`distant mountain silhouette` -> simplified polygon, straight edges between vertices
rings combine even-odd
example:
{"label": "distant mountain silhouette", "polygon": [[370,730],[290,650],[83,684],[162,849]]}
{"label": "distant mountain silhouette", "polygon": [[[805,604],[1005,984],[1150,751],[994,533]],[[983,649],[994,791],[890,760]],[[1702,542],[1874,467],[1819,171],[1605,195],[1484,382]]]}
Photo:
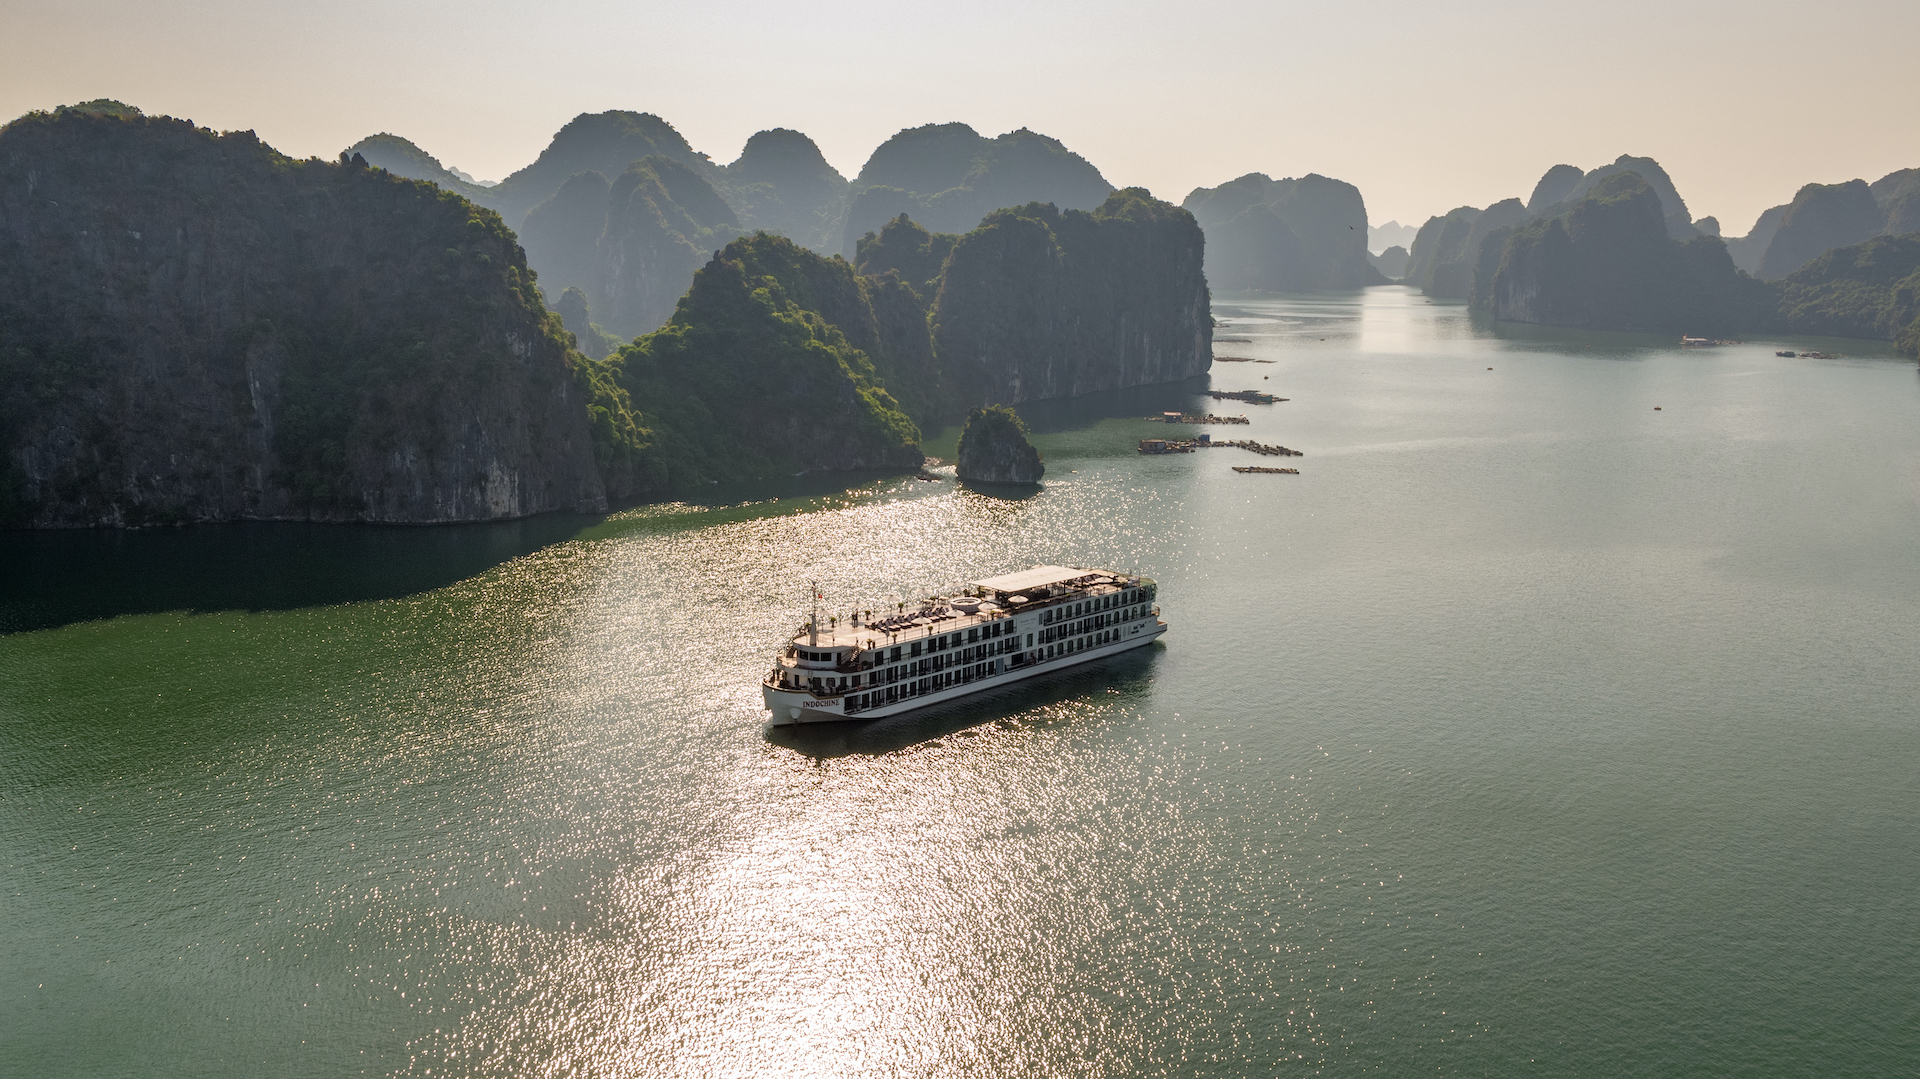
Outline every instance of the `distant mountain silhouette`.
{"label": "distant mountain silhouette", "polygon": [[1416,226],[1403,225],[1396,221],[1390,221],[1381,225],[1369,226],[1367,244],[1369,252],[1377,255],[1394,246],[1409,248],[1418,230]]}
{"label": "distant mountain silhouette", "polygon": [[1728,239],[1729,250],[1740,269],[1769,280],[1786,277],[1832,248],[1852,245],[1878,235],[1899,235],[1920,231],[1920,168],[1893,172],[1869,185],[1860,180],[1835,185],[1809,184],[1798,190],[1793,201],[1764,210],[1747,236]]}
{"label": "distant mountain silhouette", "polygon": [[1808,184],[1802,187],[1788,206],[1755,274],[1762,279],[1784,278],[1833,248],[1859,243],[1881,232],[1886,223],[1886,213],[1876,202],[1866,181],[1856,179],[1839,185]]}
{"label": "distant mountain silhouette", "polygon": [[611,181],[596,171],[576,174],[552,196],[528,211],[521,232],[530,262],[541,270],[543,287],[553,297],[568,286],[582,289],[599,324],[622,340],[649,332],[663,325],[709,255],[741,233],[737,218],[710,182],[672,157],[651,156],[632,163]]}
{"label": "distant mountain silhouette", "polygon": [[739,218],[742,229],[774,231],[816,251],[830,251],[838,238],[839,217],[851,184],[828,164],[811,138],[794,130],[778,128],[756,132],[747,142],[739,158],[725,168],[720,190]]}
{"label": "distant mountain silhouette", "polygon": [[484,200],[490,188],[463,180],[438,160],[407,139],[382,132],[364,139],[343,151],[349,159],[357,153],[370,165],[405,178],[432,182],[447,190],[456,192],[472,200]]}
{"label": "distant mountain silhouette", "polygon": [[1581,184],[1586,174],[1574,165],[1560,164],[1551,167],[1537,183],[1526,203],[1528,211],[1535,214],[1544,212],[1550,207],[1567,200]]}
{"label": "distant mountain silhouette", "polygon": [[859,240],[904,213],[934,232],[963,233],[972,230],[992,210],[1035,202],[1052,204],[1060,209],[1093,209],[1101,205],[1113,189],[1097,168],[1056,140],[1023,128],[988,140],[962,122],[903,129],[874,151],[851,186],[851,197],[841,234],[841,254],[856,258]]}
{"label": "distant mountain silhouette", "polygon": [[1405,276],[1410,255],[1406,247],[1395,245],[1378,254],[1369,256],[1374,267],[1386,278],[1397,281]]}
{"label": "distant mountain silhouette", "polygon": [[1261,173],[1250,173],[1214,188],[1196,188],[1182,203],[1205,230],[1208,240],[1206,260],[1209,283],[1220,288],[1283,291],[1354,288],[1385,282],[1367,253],[1368,230],[1364,200],[1354,185],[1316,174],[1275,181]]}
{"label": "distant mountain silhouette", "polygon": [[592,171],[607,177],[619,177],[633,161],[652,156],[666,157],[711,182],[719,171],[706,154],[696,152],[671,124],[655,114],[613,110],[608,112],[579,114],[560,129],[533,163],[513,173],[485,193],[483,201],[499,210],[510,224],[517,226],[529,209],[553,195],[567,180],[580,173]]}

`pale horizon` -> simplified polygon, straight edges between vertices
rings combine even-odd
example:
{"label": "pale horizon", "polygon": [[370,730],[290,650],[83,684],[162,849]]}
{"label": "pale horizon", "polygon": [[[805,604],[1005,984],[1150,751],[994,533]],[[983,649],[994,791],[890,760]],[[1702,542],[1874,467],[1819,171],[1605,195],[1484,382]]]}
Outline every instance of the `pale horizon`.
{"label": "pale horizon", "polygon": [[1628,153],[1660,161],[1697,217],[1714,216],[1731,237],[1807,183],[1875,178],[1920,163],[1901,52],[1920,35],[1920,6],[1879,3],[1826,4],[1813,26],[1798,6],[1720,3],[1620,4],[1603,25],[1587,9],[1558,11],[1499,1],[1436,9],[1401,3],[1349,8],[1218,4],[1173,15],[1154,5],[1063,5],[1042,13],[998,3],[955,13],[857,2],[790,7],[754,1],[723,12],[581,3],[534,10],[502,4],[415,4],[401,11],[356,1],[270,11],[224,0],[177,12],[113,1],[84,9],[39,2],[10,4],[0,66],[0,111],[5,118],[103,96],[222,130],[252,129],[284,154],[330,157],[367,135],[390,131],[477,178],[496,181],[532,161],[559,127],[580,113],[622,109],[659,114],[717,163],[731,162],[752,132],[781,126],[805,132],[849,179],[879,144],[902,128],[959,120],[990,136],[1025,127],[1058,139],[1119,186],[1145,186],[1168,202],[1252,171],[1280,177],[1318,172],[1359,186],[1372,223],[1418,224],[1455,207],[1525,196],[1554,163],[1590,169]]}

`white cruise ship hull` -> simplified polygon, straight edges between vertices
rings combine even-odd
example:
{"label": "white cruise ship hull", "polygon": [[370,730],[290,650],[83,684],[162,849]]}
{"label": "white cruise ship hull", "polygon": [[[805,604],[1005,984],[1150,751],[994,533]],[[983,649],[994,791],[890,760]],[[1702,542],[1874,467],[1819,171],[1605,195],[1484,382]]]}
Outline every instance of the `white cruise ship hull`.
{"label": "white cruise ship hull", "polygon": [[[827,696],[763,685],[763,699],[771,714],[771,724],[777,726],[825,722],[866,721],[902,715],[930,707],[956,702],[983,692],[1111,657],[1150,644],[1166,632],[1165,621],[1142,619],[1120,627],[1120,639],[1012,667],[1005,655],[982,662],[993,670],[983,675],[881,703],[858,704],[859,691]],[[875,694],[871,688],[867,690],[869,702]]]}

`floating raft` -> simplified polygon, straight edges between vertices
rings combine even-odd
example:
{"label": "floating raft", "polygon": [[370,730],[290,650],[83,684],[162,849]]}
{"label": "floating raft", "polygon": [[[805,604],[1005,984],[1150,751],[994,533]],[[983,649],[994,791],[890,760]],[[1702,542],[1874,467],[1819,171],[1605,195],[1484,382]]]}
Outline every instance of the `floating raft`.
{"label": "floating raft", "polygon": [[1138,445],[1138,452],[1144,454],[1186,453],[1205,448],[1239,448],[1262,455],[1293,456],[1304,456],[1304,452],[1277,445],[1265,445],[1250,440],[1212,441],[1204,436],[1197,440],[1142,439]]}
{"label": "floating raft", "polygon": [[1287,474],[1296,475],[1300,473],[1294,468],[1255,466],[1233,466],[1233,472],[1245,474]]}
{"label": "floating raft", "polygon": [[1147,417],[1151,419],[1157,419],[1167,423],[1196,424],[1249,424],[1250,420],[1244,416],[1218,416],[1211,414],[1202,415],[1167,412],[1158,417]]}
{"label": "floating raft", "polygon": [[1217,355],[1212,358],[1217,362],[1237,362],[1271,364],[1277,363],[1277,361],[1269,359],[1258,359],[1246,357],[1228,356]]}
{"label": "floating raft", "polygon": [[1212,398],[1218,400],[1232,400],[1253,403],[1269,404],[1289,400],[1270,394],[1248,390],[1238,391],[1209,391],[1208,395]]}
{"label": "floating raft", "polygon": [[1295,450],[1279,445],[1266,445],[1248,440],[1236,440],[1238,441],[1211,443],[1217,446],[1231,446],[1243,449],[1263,455],[1292,456],[1304,456],[1304,452]]}

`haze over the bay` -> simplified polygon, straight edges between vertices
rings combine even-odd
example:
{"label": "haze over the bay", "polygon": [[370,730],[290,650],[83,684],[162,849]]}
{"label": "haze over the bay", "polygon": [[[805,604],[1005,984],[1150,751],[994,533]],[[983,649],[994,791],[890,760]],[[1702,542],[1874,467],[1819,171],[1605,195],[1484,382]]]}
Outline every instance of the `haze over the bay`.
{"label": "haze over the bay", "polygon": [[106,96],[220,129],[250,128],[286,154],[329,156],[371,132],[396,132],[477,178],[498,179],[533,160],[559,126],[578,113],[621,108],[659,113],[716,160],[730,161],[753,131],[782,125],[807,132],[842,173],[852,177],[873,148],[903,126],[962,120],[988,136],[1025,126],[1055,137],[1096,164],[1114,184],[1146,186],[1168,200],[1253,170],[1279,177],[1318,171],[1360,186],[1372,220],[1416,223],[1456,206],[1521,196],[1552,163],[1593,167],[1626,152],[1660,160],[1699,216],[1715,215],[1732,235],[1806,183],[1876,177],[1911,164],[1920,129],[1912,103],[1912,46],[1920,37],[1920,6],[1907,0],[1841,0],[1816,6],[1747,0],[1634,0],[1603,6],[1486,0],[1471,3],[935,4],[738,2],[731,4],[430,2],[399,4],[338,0],[285,6],[223,0],[185,5],[7,0],[0,44],[0,115]]}

